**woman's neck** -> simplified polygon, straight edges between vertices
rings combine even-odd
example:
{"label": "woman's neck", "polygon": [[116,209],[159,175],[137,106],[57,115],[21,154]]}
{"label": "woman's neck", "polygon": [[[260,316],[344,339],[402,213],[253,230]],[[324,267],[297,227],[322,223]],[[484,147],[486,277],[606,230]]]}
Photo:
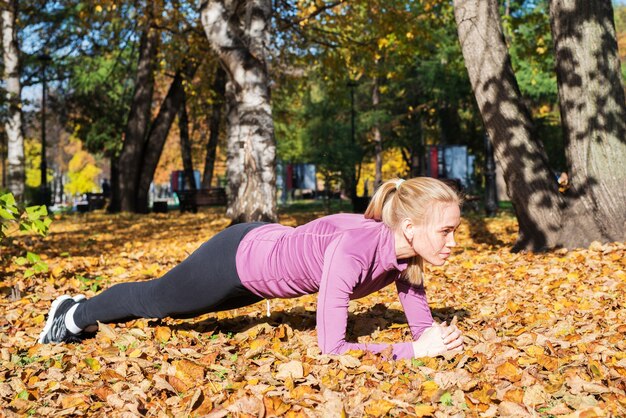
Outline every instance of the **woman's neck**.
{"label": "woman's neck", "polygon": [[407,259],[415,256],[416,253],[412,246],[409,242],[404,235],[401,230],[399,230],[394,232],[395,250],[396,258],[400,260],[401,259]]}

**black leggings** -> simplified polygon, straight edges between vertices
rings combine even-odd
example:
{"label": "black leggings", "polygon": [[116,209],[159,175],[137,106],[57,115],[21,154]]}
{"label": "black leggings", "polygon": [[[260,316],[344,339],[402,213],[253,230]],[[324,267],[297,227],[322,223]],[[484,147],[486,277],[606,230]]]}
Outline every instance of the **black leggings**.
{"label": "black leggings", "polygon": [[219,233],[206,242],[181,263],[168,272],[163,277],[149,281],[117,284],[94,297],[79,304],[74,315],[74,321],[77,326],[83,329],[98,322],[109,323],[117,323],[139,318],[190,318],[201,314],[238,308],[258,302],[263,299],[244,288],[236,270],[235,256],[239,244],[245,234],[264,223],[246,223],[232,226]]}

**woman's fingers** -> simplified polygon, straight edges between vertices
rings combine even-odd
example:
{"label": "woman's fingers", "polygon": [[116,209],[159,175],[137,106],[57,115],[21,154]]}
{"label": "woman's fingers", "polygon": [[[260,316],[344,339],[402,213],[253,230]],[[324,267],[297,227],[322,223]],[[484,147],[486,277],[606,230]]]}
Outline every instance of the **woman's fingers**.
{"label": "woman's fingers", "polygon": [[464,347],[464,341],[462,337],[460,337],[453,341],[448,344],[446,344],[446,348],[449,350],[462,350]]}
{"label": "woman's fingers", "polygon": [[456,329],[457,330],[453,330],[445,337],[443,339],[444,344],[449,344],[456,340],[460,338],[461,336],[462,335],[460,330]]}
{"label": "woman's fingers", "polygon": [[447,327],[442,330],[442,338],[444,342],[450,338],[450,336],[452,336],[456,334],[460,335],[461,331],[455,326],[452,325]]}

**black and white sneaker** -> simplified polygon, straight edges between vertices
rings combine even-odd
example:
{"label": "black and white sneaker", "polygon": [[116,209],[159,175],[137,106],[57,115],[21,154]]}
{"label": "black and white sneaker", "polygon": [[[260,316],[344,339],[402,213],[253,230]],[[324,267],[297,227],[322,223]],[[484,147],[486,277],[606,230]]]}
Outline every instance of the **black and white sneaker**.
{"label": "black and white sneaker", "polygon": [[52,304],[44,329],[40,334],[38,342],[42,344],[68,342],[79,342],[88,335],[84,332],[76,334],[69,331],[65,324],[65,317],[70,308],[85,299],[85,295],[79,295],[72,297],[64,295],[57,298]]}

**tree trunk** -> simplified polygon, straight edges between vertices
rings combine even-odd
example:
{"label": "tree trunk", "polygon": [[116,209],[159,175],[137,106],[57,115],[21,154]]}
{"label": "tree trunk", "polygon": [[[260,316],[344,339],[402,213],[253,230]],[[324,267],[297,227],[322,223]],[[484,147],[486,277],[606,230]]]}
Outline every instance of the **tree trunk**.
{"label": "tree trunk", "polygon": [[120,192],[119,183],[120,178],[119,171],[119,158],[114,155],[110,155],[110,176],[111,182],[110,186],[111,188],[110,193],[111,193],[109,202],[107,208],[107,212],[111,213],[115,213],[120,211],[120,200],[119,196]]}
{"label": "tree trunk", "polygon": [[[382,136],[380,130],[379,122],[377,120],[372,131],[374,143],[375,161],[375,177],[373,190],[377,190],[382,183],[383,148],[382,143]],[[372,104],[374,112],[376,112],[380,103],[379,77],[375,77],[372,92]]]}
{"label": "tree trunk", "polygon": [[[143,151],[143,160],[141,166],[140,175],[137,187],[137,198],[135,211],[139,213],[148,213],[149,209],[149,190],[166,140],[171,126],[182,103],[184,91],[183,80],[183,70],[178,70],[154,121],[151,126]],[[188,66],[187,71],[190,79],[196,67],[192,69]]]}
{"label": "tree trunk", "polygon": [[187,109],[186,108],[186,95],[183,87],[182,92],[182,96],[181,103],[178,114],[178,119],[180,139],[181,153],[183,165],[185,180],[188,185],[189,190],[196,190],[196,186],[193,165],[191,145],[189,134]]}
{"label": "tree trunk", "polygon": [[564,201],[558,192],[558,186],[548,164],[548,160],[542,145],[535,136],[533,123],[529,111],[523,102],[517,82],[513,72],[501,25],[497,0],[454,0],[455,15],[459,37],[466,67],[485,127],[493,143],[496,157],[503,169],[509,195],[514,206],[519,225],[519,234],[514,250],[526,249],[537,250],[553,247],[557,242],[557,237],[560,226],[560,210]]}
{"label": "tree trunk", "polygon": [[227,215],[233,223],[255,221],[277,221],[274,126],[271,113],[269,80],[266,61],[272,5],[271,0],[249,0],[242,3],[241,7],[235,7],[240,3],[223,0],[209,0],[201,10],[201,20],[208,38],[228,74],[227,91],[227,118],[228,144],[227,148],[228,204]]}
{"label": "tree trunk", "polygon": [[567,192],[567,207],[563,220],[564,225],[560,243],[568,248],[586,246],[592,241],[624,241],[626,237],[626,108],[621,76],[611,1],[551,0],[550,5],[550,18],[556,54],[556,67],[562,125],[566,142],[566,157],[568,162],[570,188]]}
{"label": "tree trunk", "polygon": [[209,129],[209,137],[206,149],[206,153],[202,184],[202,188],[210,188],[212,182],[216,156],[217,147],[219,139],[220,124],[222,116],[222,109],[224,106],[224,100],[226,81],[226,74],[222,67],[218,64],[216,71],[213,87],[213,94],[214,98],[212,106]]}
{"label": "tree trunk", "polygon": [[159,32],[152,25],[152,7],[150,2],[147,7],[149,16],[140,43],[139,59],[136,78],[134,95],[125,131],[123,148],[119,157],[119,178],[118,182],[119,190],[119,206],[122,211],[136,211],[136,204],[138,200],[138,185],[142,159],[143,148],[151,117],[151,110],[154,85],[154,68],[156,57]]}
{"label": "tree trunk", "polygon": [[25,183],[25,168],[24,145],[22,127],[21,94],[19,59],[19,53],[15,26],[17,10],[17,0],[3,1],[2,10],[2,34],[4,73],[8,106],[8,113],[5,124],[5,129],[7,137],[7,183],[8,189],[18,201],[22,201],[24,197]]}

